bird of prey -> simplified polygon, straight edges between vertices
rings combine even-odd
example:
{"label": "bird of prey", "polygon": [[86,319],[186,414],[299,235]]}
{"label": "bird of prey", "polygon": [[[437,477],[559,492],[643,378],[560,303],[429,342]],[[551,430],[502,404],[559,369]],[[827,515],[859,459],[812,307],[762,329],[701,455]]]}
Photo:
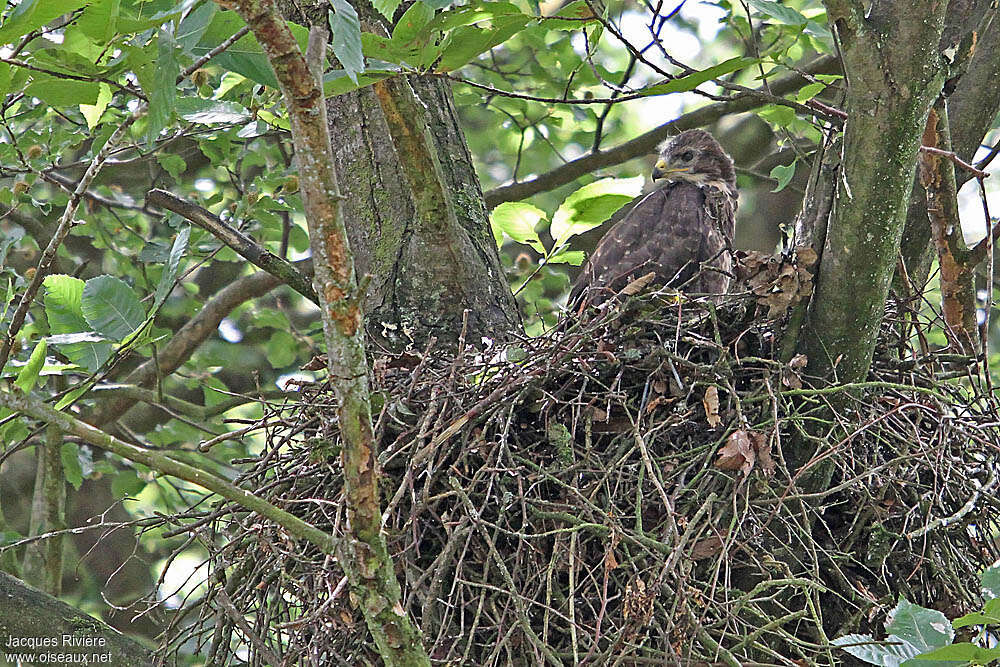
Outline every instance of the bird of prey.
{"label": "bird of prey", "polygon": [[682,132],[662,145],[652,176],[654,182],[663,179],[666,183],[637,202],[625,216],[606,233],[585,265],[571,291],[569,302],[574,309],[587,305],[599,305],[615,295],[633,281],[650,273],[654,285],[675,287],[690,293],[724,294],[728,290],[732,265],[730,245],[733,237],[738,196],[733,162],[714,138],[705,130],[693,129]]}

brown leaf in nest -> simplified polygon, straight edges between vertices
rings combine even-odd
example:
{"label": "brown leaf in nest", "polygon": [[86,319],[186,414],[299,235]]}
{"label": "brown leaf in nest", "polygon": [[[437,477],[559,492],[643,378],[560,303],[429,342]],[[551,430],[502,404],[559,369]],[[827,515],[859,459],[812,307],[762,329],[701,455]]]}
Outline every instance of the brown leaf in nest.
{"label": "brown leaf in nest", "polygon": [[[756,252],[738,253],[737,277],[746,282],[751,292],[757,296],[760,304],[768,307],[768,319],[775,319],[785,314],[789,308],[808,296],[812,290],[812,276],[799,260],[797,254],[795,262]],[[803,261],[815,262],[815,252],[807,248],[802,248]]]}
{"label": "brown leaf in nest", "polygon": [[623,288],[619,293],[619,294],[627,296],[632,296],[641,292],[656,276],[655,272],[650,272],[632,281]]}
{"label": "brown leaf in nest", "polygon": [[722,539],[718,537],[710,537],[696,542],[691,549],[690,556],[691,560],[700,560],[712,557],[721,552],[723,545]]}
{"label": "brown leaf in nest", "polygon": [[751,443],[757,455],[757,459],[759,463],[758,468],[764,475],[769,476],[773,475],[775,468],[775,462],[771,455],[771,440],[763,433],[752,431],[750,434]]}
{"label": "brown leaf in nest", "polygon": [[638,630],[647,627],[652,617],[656,595],[655,590],[648,592],[645,582],[640,579],[635,579],[627,585],[624,598],[623,613],[624,620],[630,629],[629,634],[633,637],[637,634]]}
{"label": "brown leaf in nest", "polygon": [[738,430],[730,434],[725,445],[718,452],[718,458],[715,463],[716,467],[723,470],[742,470],[746,476],[752,469],[756,460],[756,455],[748,433],[744,430]]}
{"label": "brown leaf in nest", "polygon": [[653,380],[652,387],[655,392],[659,394],[663,394],[668,390],[668,385],[665,381],[661,379]]}
{"label": "brown leaf in nest", "polygon": [[756,467],[765,475],[773,475],[775,464],[771,454],[771,446],[769,438],[764,433],[741,429],[731,433],[725,445],[719,449],[716,467],[723,470],[741,470],[746,476]]}
{"label": "brown leaf in nest", "polygon": [[612,570],[617,568],[619,564],[614,554],[614,550],[610,548],[606,550],[606,555],[604,561],[604,565],[606,570]]}
{"label": "brown leaf in nest", "polygon": [[667,398],[663,396],[656,396],[646,405],[645,412],[647,415],[651,413],[658,407],[662,404],[669,404],[677,400],[672,398]]}
{"label": "brown leaf in nest", "polygon": [[798,354],[790,360],[787,366],[782,369],[781,380],[784,386],[794,389],[802,389],[802,384],[801,377],[798,371],[805,367],[808,361],[808,357],[803,354]]}
{"label": "brown leaf in nest", "polygon": [[721,419],[719,415],[719,399],[717,387],[713,385],[708,387],[703,398],[703,405],[705,412],[707,421],[710,427],[715,428],[721,424]]}
{"label": "brown leaf in nest", "polygon": [[799,266],[807,269],[812,267],[818,260],[818,252],[810,246],[802,246],[795,249],[795,256],[796,264]]}

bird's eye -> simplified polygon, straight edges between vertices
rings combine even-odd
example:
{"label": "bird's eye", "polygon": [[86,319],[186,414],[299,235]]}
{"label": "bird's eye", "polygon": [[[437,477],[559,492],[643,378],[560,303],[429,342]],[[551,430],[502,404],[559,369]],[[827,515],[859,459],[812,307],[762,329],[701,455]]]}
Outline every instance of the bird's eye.
{"label": "bird's eye", "polygon": [[679,156],[682,162],[689,162],[693,159],[694,155],[692,151],[688,150],[683,153]]}

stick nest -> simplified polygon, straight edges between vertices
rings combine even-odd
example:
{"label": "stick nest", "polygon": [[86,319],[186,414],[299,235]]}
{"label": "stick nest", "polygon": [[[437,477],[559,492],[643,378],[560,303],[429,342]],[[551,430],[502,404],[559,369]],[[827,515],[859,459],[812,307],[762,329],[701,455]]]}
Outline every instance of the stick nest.
{"label": "stick nest", "polygon": [[[889,309],[868,381],[846,388],[810,388],[802,357],[778,362],[782,316],[789,303],[752,287],[720,303],[665,293],[636,299],[538,338],[445,354],[435,350],[376,358],[373,376],[385,533],[409,614],[436,664],[794,664],[852,664],[829,640],[854,631],[884,636],[883,623],[899,595],[954,617],[981,604],[976,572],[1000,558],[993,536],[1000,514],[995,456],[999,420],[983,378],[948,355],[928,353],[923,342],[941,329],[896,305]],[[188,639],[219,664],[381,664],[338,560],[231,505],[209,512],[210,588],[167,648]],[[334,396],[325,385],[304,386],[300,402],[269,406],[266,448],[238,482],[325,531],[343,538],[347,523]]]}

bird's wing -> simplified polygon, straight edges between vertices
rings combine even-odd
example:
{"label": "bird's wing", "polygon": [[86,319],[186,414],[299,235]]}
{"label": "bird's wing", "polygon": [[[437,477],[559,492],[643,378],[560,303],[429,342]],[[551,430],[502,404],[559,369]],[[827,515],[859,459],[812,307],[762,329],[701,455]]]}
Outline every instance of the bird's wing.
{"label": "bird's wing", "polygon": [[581,296],[590,288],[589,303],[597,304],[626,286],[632,280],[652,271],[655,275],[655,282],[660,285],[680,285],[689,280],[698,269],[707,219],[705,207],[705,194],[701,188],[688,183],[676,183],[655,191],[638,202],[623,220],[616,225],[605,235],[584,267],[570,295],[570,304],[576,304]]}

